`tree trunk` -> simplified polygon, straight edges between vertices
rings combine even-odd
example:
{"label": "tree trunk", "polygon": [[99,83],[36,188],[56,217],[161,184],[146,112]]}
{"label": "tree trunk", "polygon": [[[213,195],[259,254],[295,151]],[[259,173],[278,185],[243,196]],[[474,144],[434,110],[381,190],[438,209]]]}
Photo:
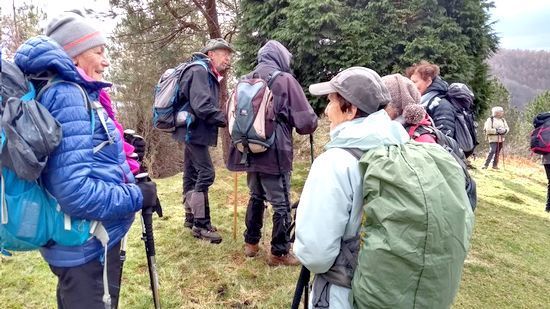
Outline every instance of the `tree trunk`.
{"label": "tree trunk", "polygon": [[[207,28],[210,38],[222,38],[221,31],[218,19],[218,15],[217,11],[216,0],[206,0],[204,6],[204,7],[195,0],[193,1],[195,4],[200,9],[204,16],[207,22]],[[227,89],[227,72],[223,73],[223,78],[220,84],[220,108],[225,112],[228,97],[229,97]],[[222,139],[222,149],[224,162],[228,161],[227,160],[229,144],[230,140],[229,136],[229,132],[227,128],[221,129]]]}

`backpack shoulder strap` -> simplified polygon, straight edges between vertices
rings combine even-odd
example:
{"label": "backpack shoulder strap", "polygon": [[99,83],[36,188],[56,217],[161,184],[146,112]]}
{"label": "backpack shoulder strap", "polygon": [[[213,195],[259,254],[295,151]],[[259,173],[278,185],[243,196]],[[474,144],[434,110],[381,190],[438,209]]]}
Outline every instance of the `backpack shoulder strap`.
{"label": "backpack shoulder strap", "polygon": [[93,148],[93,153],[97,153],[104,147],[109,144],[114,144],[114,139],[109,130],[107,125],[105,116],[102,111],[103,107],[100,102],[96,101],[92,102],[87,94],[84,90],[79,84],[75,82],[58,79],[55,77],[51,77],[53,78],[49,78],[47,83],[40,91],[36,97],[38,101],[46,90],[52,87],[57,84],[64,83],[70,84],[75,86],[79,90],[83,97],[86,103],[86,108],[90,111],[91,129],[91,134],[95,133],[94,132],[95,124],[95,118],[93,114],[94,109],[107,135],[107,140],[103,141],[98,145]]}
{"label": "backpack shoulder strap", "polygon": [[283,73],[282,72],[278,70],[276,70],[269,74],[269,75],[266,80],[267,84],[268,87],[270,88],[272,84],[275,80],[277,76],[278,76]]}
{"label": "backpack shoulder strap", "polygon": [[446,148],[447,145],[446,145],[445,141],[447,137],[438,129],[436,128],[431,128],[431,134],[435,135],[437,144],[438,144]]}
{"label": "backpack shoulder strap", "polygon": [[343,149],[351,154],[358,160],[361,158],[364,153],[361,149],[357,148],[341,148]]}
{"label": "backpack shoulder strap", "polygon": [[411,138],[415,139],[425,134],[434,134],[434,129],[433,127],[421,124],[420,124],[416,126],[415,125],[414,130],[410,136]]}

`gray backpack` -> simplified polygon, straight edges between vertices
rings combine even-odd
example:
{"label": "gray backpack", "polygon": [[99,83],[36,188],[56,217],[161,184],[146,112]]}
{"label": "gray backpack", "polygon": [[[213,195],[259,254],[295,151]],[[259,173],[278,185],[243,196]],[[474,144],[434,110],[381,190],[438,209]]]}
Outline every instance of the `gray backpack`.
{"label": "gray backpack", "polygon": [[189,127],[194,118],[190,110],[190,106],[189,102],[178,108],[176,107],[179,90],[179,82],[181,77],[187,69],[194,65],[200,65],[208,69],[207,62],[193,58],[189,61],[185,62],[174,68],[170,68],[163,73],[155,87],[153,109],[153,127],[161,131],[171,133],[175,131],[177,127],[184,126]]}

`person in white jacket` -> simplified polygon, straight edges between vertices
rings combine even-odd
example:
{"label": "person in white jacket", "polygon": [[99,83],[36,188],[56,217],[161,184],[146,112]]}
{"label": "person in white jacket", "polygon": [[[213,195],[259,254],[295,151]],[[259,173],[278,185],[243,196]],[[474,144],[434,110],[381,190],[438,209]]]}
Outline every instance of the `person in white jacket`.
{"label": "person in white jacket", "polygon": [[[309,91],[314,95],[328,95],[329,102],[324,112],[330,123],[330,142],[325,146],[326,151],[314,160],[302,192],[296,218],[296,238],[294,246],[295,254],[302,264],[315,274],[309,308],[351,308],[349,297],[354,265],[356,266],[363,201],[362,175],[355,152],[362,152],[383,145],[394,145],[406,143],[410,138],[400,123],[391,120],[383,109],[391,100],[390,94],[375,71],[361,67],[353,67],[343,71],[328,82],[311,85]],[[349,252],[354,257],[345,259]]]}
{"label": "person in white jacket", "polygon": [[498,169],[499,158],[503,145],[505,138],[504,136],[509,132],[509,128],[506,121],[504,117],[504,111],[502,107],[496,106],[491,109],[492,114],[486,121],[484,125],[484,131],[486,135],[487,141],[489,142],[490,150],[487,157],[482,169],[487,169],[491,161],[493,162],[492,169]]}

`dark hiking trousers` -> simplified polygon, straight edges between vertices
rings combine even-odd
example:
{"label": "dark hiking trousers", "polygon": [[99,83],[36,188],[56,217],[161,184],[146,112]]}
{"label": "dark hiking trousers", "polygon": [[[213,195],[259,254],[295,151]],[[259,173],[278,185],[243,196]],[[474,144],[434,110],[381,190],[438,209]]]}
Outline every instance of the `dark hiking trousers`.
{"label": "dark hiking trousers", "polygon": [[[85,264],[74,267],[57,267],[50,265],[51,271],[58,277],[57,292],[57,299],[58,309],[79,309],[83,308],[90,309],[105,309],[105,305],[102,298],[104,293],[103,282],[103,263],[97,258]],[[107,266],[109,290],[111,300],[112,308],[116,308],[120,291],[119,278],[121,270],[120,251],[120,243],[109,250],[107,256]]]}
{"label": "dark hiking trousers", "polygon": [[546,208],[550,208],[550,164],[544,164],[544,166],[547,178],[548,183],[547,188],[547,195]]}
{"label": "dark hiking trousers", "polygon": [[190,144],[185,144],[184,157],[183,191],[184,196],[188,198],[187,193],[191,191],[198,192],[203,192],[204,196],[204,209],[199,212],[205,214],[204,218],[195,218],[194,224],[199,227],[205,227],[211,223],[208,196],[208,189],[213,184],[215,177],[215,172],[209,151],[209,147],[204,145]]}
{"label": "dark hiking trousers", "polygon": [[490,145],[490,151],[485,162],[484,167],[488,167],[492,159],[493,163],[493,167],[497,167],[498,166],[499,158],[500,153],[503,146],[503,142],[491,142]]}
{"label": "dark hiking trousers", "polygon": [[[253,172],[247,173],[247,181],[251,196],[248,205],[246,213],[246,229],[244,233],[245,242],[251,244],[257,244],[261,237],[261,229],[263,226],[263,216],[265,208],[265,201],[269,202],[273,208],[273,224],[271,246],[271,254],[279,256],[284,255],[288,253],[290,248],[290,239],[288,230],[291,222],[288,193],[290,189],[290,176],[288,172],[283,175],[275,175]],[[283,177],[286,184],[283,187]]]}

